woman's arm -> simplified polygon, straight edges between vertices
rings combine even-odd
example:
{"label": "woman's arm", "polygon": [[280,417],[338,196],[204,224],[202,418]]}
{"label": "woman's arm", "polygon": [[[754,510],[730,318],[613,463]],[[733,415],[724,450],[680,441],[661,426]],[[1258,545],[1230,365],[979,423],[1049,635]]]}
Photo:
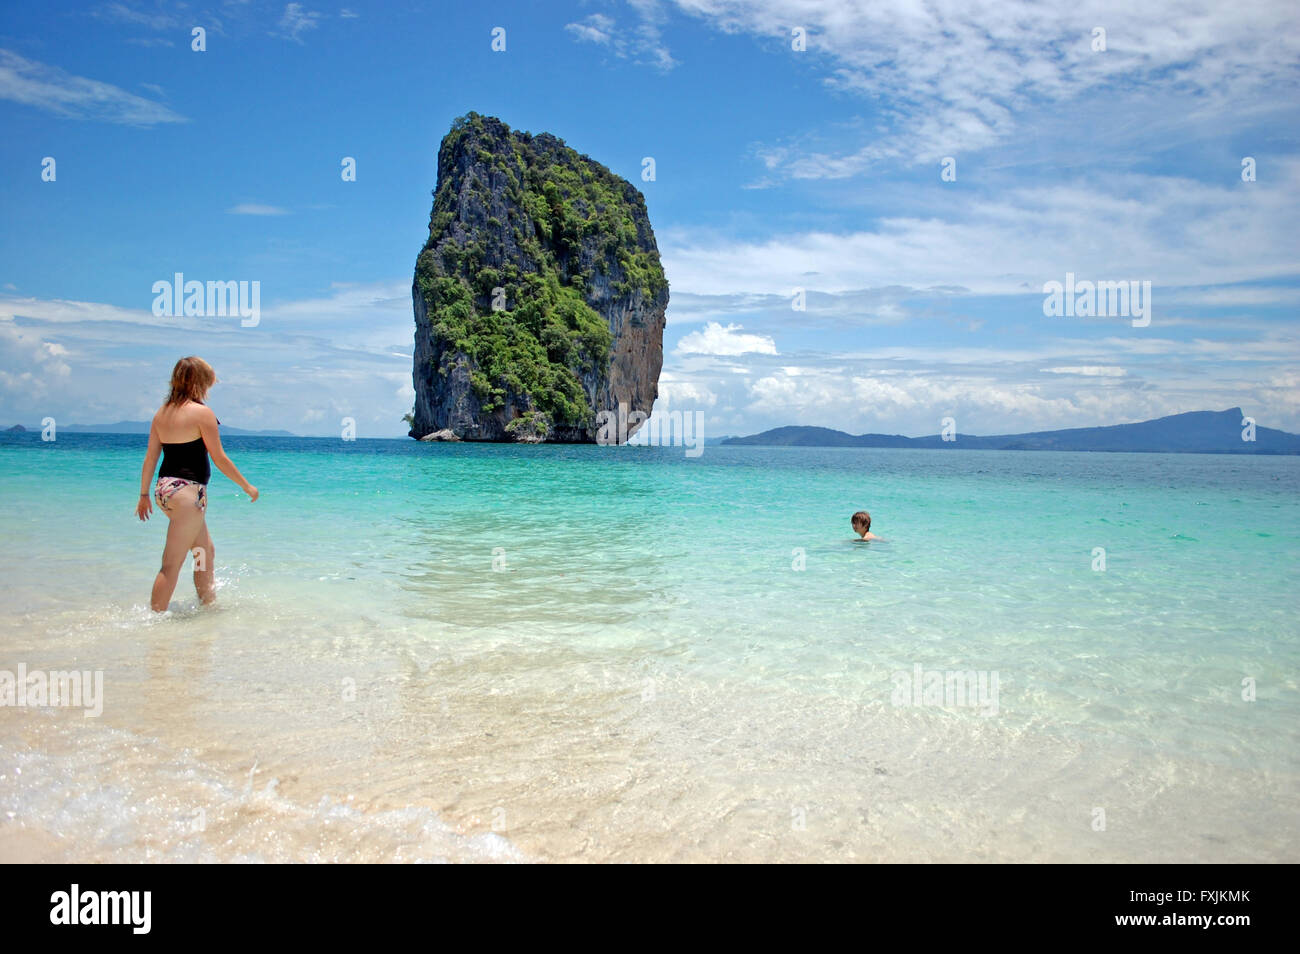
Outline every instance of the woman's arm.
{"label": "woman's arm", "polygon": [[141,491],[137,503],[137,516],[142,520],[147,520],[152,510],[150,495],[150,487],[161,451],[161,442],[154,421],[150,428],[148,446],[142,468],[141,481]]}
{"label": "woman's arm", "polygon": [[224,451],[219,434],[219,427],[214,412],[209,408],[204,406],[199,409],[199,427],[206,448],[213,462],[223,474],[241,487],[249,496],[251,501],[255,501],[259,495],[257,488],[247,481]]}

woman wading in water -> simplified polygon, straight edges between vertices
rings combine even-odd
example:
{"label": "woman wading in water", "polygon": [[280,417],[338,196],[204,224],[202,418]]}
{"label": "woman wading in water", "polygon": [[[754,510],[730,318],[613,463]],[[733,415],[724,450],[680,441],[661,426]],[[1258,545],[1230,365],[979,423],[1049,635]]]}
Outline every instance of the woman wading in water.
{"label": "woman wading in water", "polygon": [[209,453],[219,469],[256,502],[259,490],[245,480],[221,446],[218,419],[204,403],[207,391],[218,381],[209,363],[193,356],[180,359],[174,367],[168,399],[153,417],[141,478],[141,490],[136,512],[140,520],[147,520],[152,512],[149,485],[161,453],[162,463],[152,496],[170,520],[161,566],[153,585],[150,607],[157,613],[167,610],[187,554],[194,551],[194,582],[200,601],[206,605],[215,601],[214,548],[206,523],[207,484],[210,478]]}

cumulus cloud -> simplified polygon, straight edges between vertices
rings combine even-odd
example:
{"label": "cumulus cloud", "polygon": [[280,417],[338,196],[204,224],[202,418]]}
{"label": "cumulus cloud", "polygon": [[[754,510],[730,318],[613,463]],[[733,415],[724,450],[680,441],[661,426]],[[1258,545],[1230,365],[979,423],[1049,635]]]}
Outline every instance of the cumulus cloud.
{"label": "cumulus cloud", "polygon": [[706,385],[679,376],[670,371],[661,374],[659,385],[659,402],[656,407],[673,405],[679,408],[686,407],[714,407],[718,401],[718,395]]}
{"label": "cumulus cloud", "polygon": [[689,353],[731,356],[748,353],[777,354],[773,339],[763,335],[742,333],[742,326],[735,324],[722,325],[716,322],[709,322],[703,329],[692,332],[682,337],[675,348],[677,353]]}
{"label": "cumulus cloud", "polygon": [[6,403],[38,405],[67,386],[72,369],[65,359],[70,355],[66,347],[56,342],[48,340],[37,330],[18,326],[11,322],[0,321],[0,390]]}

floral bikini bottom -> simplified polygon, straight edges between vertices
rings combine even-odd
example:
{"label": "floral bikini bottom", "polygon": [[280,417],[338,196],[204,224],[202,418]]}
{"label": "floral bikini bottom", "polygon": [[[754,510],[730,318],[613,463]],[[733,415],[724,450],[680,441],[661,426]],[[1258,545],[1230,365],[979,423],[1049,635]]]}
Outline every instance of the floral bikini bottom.
{"label": "floral bikini bottom", "polygon": [[169,509],[168,502],[177,492],[191,485],[198,487],[196,506],[202,511],[206,511],[206,485],[176,477],[164,477],[158,479],[155,489],[155,499],[161,509],[165,511]]}

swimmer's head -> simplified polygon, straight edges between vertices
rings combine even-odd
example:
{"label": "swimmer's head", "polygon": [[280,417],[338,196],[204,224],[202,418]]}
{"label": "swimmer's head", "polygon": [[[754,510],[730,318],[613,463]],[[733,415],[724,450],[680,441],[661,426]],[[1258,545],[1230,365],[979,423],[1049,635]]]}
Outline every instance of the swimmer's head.
{"label": "swimmer's head", "polygon": [[854,531],[862,535],[869,532],[871,524],[871,517],[869,513],[865,511],[858,511],[851,517],[851,523]]}

